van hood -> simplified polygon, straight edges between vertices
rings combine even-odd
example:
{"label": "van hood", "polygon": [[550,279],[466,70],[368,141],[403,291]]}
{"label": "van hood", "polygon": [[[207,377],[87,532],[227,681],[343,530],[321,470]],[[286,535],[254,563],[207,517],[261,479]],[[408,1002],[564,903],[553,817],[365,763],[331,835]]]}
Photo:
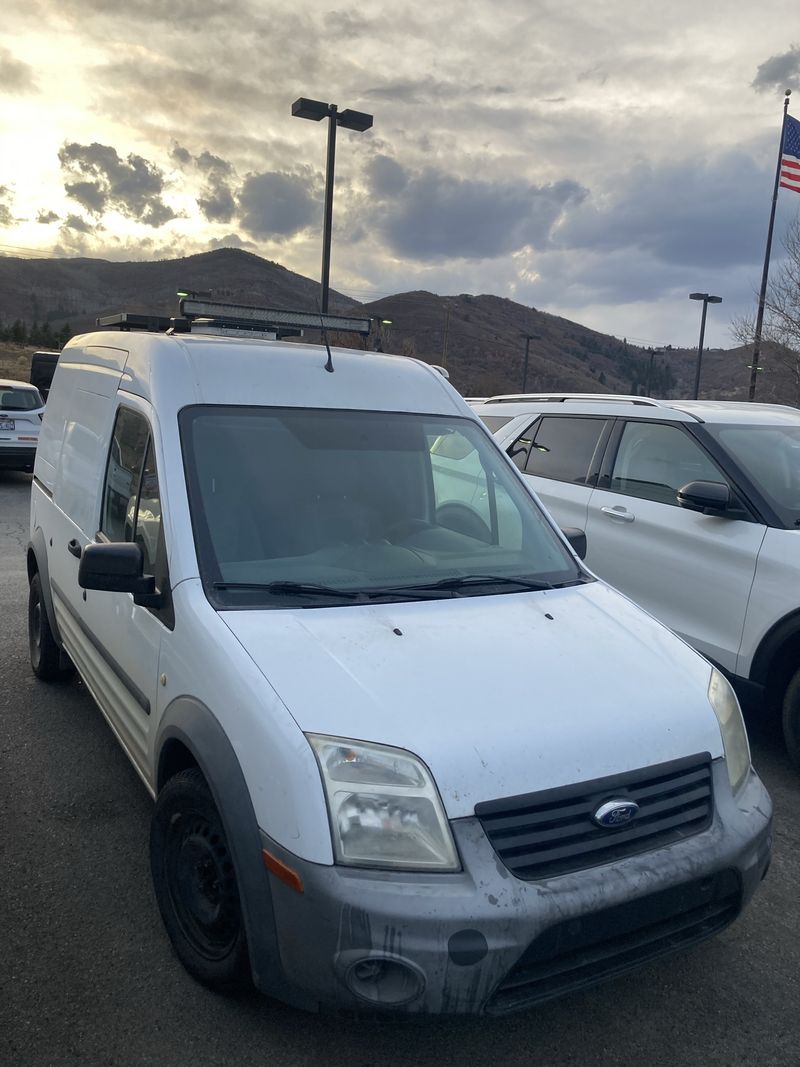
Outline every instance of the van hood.
{"label": "van hood", "polygon": [[221,612],[221,616],[304,731],[385,744],[408,750],[423,759],[434,775],[449,818],[471,815],[476,803],[602,777],[698,753],[723,754],[719,725],[707,698],[710,667],[705,660],[625,597],[599,582],[563,589],[393,604]]}

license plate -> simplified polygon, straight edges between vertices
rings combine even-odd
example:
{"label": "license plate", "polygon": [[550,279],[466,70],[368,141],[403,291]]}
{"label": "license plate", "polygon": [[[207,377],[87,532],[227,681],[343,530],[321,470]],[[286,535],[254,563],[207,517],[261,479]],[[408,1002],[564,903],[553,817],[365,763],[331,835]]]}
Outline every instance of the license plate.
{"label": "license plate", "polygon": [[0,432],[7,431],[14,431],[16,427],[15,420],[0,418]]}

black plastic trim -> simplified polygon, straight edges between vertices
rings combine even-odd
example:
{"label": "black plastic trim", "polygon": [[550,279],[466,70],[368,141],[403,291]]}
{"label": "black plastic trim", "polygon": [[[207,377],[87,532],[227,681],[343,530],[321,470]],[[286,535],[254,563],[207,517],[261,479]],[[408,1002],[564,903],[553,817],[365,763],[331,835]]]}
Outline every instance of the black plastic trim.
{"label": "black plastic trim", "polygon": [[63,644],[56,620],[49,574],[48,557],[45,536],[41,527],[37,527],[28,546],[30,552],[32,552],[36,562],[36,568],[39,574],[42,593],[51,632],[58,647],[63,650]]}
{"label": "black plastic trim", "polygon": [[269,876],[262,859],[262,840],[246,781],[232,745],[221,724],[208,708],[193,697],[181,696],[172,701],[165,711],[156,739],[156,787],[159,792],[165,783],[165,768],[170,742],[178,742],[192,755],[208,783],[223,824],[235,867],[254,980],[259,989],[288,1003],[310,1010],[318,1009],[318,1002],[293,986],[285,978],[280,958]]}

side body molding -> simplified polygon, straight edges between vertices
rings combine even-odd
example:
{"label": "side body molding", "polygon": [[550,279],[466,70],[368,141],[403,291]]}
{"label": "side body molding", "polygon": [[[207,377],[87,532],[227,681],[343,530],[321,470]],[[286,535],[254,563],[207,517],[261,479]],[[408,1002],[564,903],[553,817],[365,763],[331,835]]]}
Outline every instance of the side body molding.
{"label": "side body molding", "polygon": [[248,788],[233,747],[217,719],[207,707],[192,697],[177,697],[164,711],[155,744],[156,790],[160,790],[169,776],[186,766],[185,762],[175,762],[175,753],[181,745],[191,754],[206,779],[221,817],[235,866],[254,982],[261,991],[282,1001],[307,1010],[318,1010],[318,1002],[293,986],[285,977],[278,947],[269,875],[261,857],[262,842]]}

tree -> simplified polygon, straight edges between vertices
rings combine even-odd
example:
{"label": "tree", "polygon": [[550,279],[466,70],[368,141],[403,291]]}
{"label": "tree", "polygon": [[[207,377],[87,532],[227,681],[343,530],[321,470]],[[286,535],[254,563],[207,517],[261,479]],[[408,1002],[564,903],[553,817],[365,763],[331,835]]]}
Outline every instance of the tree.
{"label": "tree", "polygon": [[[800,213],[791,223],[782,242],[785,254],[778,266],[773,270],[765,301],[762,339],[769,346],[769,357],[776,360],[788,370],[792,386],[791,402],[800,407]],[[730,329],[734,337],[741,345],[753,345],[755,334],[755,315],[735,318]]]}

